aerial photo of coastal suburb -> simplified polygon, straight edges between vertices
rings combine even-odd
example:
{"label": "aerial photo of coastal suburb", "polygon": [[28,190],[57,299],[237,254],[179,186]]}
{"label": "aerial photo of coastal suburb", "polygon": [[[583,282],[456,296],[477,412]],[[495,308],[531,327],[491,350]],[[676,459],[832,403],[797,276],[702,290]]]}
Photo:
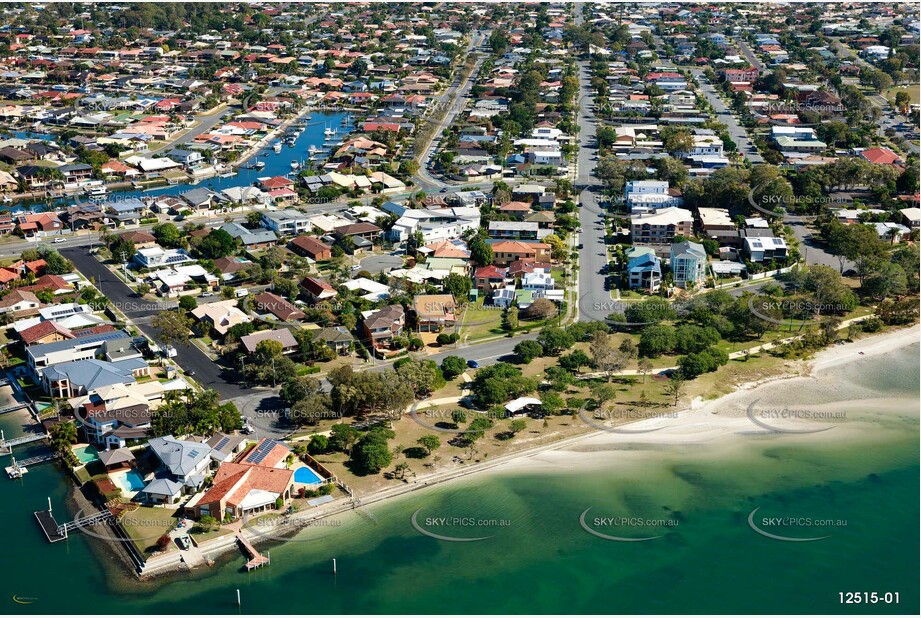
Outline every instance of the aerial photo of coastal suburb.
{"label": "aerial photo of coastal suburb", "polygon": [[919,325],[919,32],[919,5],[906,2],[6,2],[0,5],[0,469],[0,614],[33,616],[446,615],[919,615],[920,330]]}

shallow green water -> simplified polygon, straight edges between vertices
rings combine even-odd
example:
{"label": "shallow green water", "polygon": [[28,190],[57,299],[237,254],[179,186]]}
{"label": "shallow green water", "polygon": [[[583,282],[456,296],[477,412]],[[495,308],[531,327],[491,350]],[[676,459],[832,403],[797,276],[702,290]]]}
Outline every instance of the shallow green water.
{"label": "shallow green water", "polygon": [[[303,532],[293,541],[270,548],[273,565],[249,574],[240,571],[244,558],[234,553],[215,568],[143,585],[105,570],[83,536],[52,546],[45,543],[31,515],[49,496],[63,506],[66,488],[53,466],[36,467],[21,483],[0,481],[5,554],[16,567],[4,569],[5,612],[235,613],[237,587],[246,613],[918,613],[918,347],[914,346],[891,355],[833,370],[806,393],[778,389],[777,400],[829,401],[832,396],[854,400],[906,396],[904,413],[879,416],[868,403],[864,415],[875,423],[855,442],[753,437],[734,450],[715,452],[702,445],[605,453],[599,470],[566,469],[554,474],[509,473],[452,483],[369,508],[371,517],[349,514],[332,525]],[[757,508],[756,524],[766,517],[808,517],[833,520],[832,525],[805,527],[760,525],[765,531],[793,538],[829,536],[815,542],[782,542],[760,535],[749,527],[748,515]],[[839,605],[839,592],[900,592],[900,605]],[[617,542],[593,536],[580,525],[580,514],[591,507],[585,523],[595,531],[618,537],[662,536],[646,542]],[[595,519],[614,516],[666,521],[648,526],[608,526]],[[492,537],[476,542],[448,542],[420,534],[410,521],[416,511],[419,526],[436,534],[461,538]],[[475,525],[439,525],[433,518],[470,517]],[[29,606],[14,604],[12,595],[38,599]],[[330,573],[334,556],[339,573]]]}

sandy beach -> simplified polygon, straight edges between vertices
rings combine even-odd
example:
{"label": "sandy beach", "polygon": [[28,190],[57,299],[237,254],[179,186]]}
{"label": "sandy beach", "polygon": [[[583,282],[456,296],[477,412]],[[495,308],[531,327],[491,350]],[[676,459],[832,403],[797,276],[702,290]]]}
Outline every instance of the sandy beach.
{"label": "sandy beach", "polygon": [[[731,450],[744,447],[752,436],[765,440],[814,441],[837,441],[856,440],[865,434],[869,421],[860,417],[870,407],[879,415],[905,417],[906,400],[902,398],[870,397],[848,400],[790,402],[802,385],[814,388],[828,370],[891,353],[895,350],[921,342],[921,329],[914,326],[821,350],[811,360],[803,361],[802,372],[777,376],[742,386],[734,392],[712,401],[695,400],[689,409],[619,427],[632,433],[598,432],[547,448],[536,454],[527,453],[493,469],[493,473],[554,470],[577,467],[591,468],[611,463],[610,451],[642,451],[643,456],[663,446],[705,447],[712,452],[720,449]],[[752,421],[752,417],[768,426],[792,433],[776,433]],[[918,419],[918,405],[916,397],[910,408]],[[837,384],[831,383],[827,387],[832,396],[837,391]]]}

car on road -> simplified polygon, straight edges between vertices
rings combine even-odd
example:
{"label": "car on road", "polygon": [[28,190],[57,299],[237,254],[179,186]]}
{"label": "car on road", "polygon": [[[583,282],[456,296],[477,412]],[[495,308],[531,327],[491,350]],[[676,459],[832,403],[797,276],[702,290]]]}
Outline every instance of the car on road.
{"label": "car on road", "polygon": [[66,242],[66,239],[62,237],[58,237],[53,240],[53,243],[56,243],[54,244]]}
{"label": "car on road", "polygon": [[193,370],[189,370],[191,371],[187,371],[186,374],[189,377],[194,377],[195,375],[195,371]]}
{"label": "car on road", "polygon": [[201,298],[205,298],[212,297],[215,295],[211,292],[204,292],[199,295],[200,297]]}
{"label": "car on road", "polygon": [[475,360],[471,360],[473,359],[467,361],[467,366],[474,369],[479,368],[479,363]]}

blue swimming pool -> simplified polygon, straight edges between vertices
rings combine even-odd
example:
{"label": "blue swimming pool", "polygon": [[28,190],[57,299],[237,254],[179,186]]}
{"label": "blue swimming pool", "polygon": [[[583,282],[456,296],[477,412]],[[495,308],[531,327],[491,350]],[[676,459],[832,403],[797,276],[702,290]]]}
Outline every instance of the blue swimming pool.
{"label": "blue swimming pool", "polygon": [[305,466],[295,470],[294,475],[294,481],[298,483],[311,484],[323,483],[324,479],[312,469]]}
{"label": "blue swimming pool", "polygon": [[144,488],[146,484],[142,476],[134,468],[126,472],[110,474],[110,478],[125,492],[130,494],[138,491]]}

